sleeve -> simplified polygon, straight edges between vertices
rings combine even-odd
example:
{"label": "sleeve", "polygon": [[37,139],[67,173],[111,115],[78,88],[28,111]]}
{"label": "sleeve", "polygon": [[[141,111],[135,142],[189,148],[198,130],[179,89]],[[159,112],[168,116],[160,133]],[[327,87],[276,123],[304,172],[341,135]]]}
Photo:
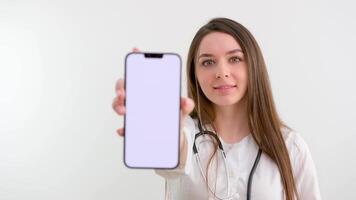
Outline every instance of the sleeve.
{"label": "sleeve", "polygon": [[[187,175],[189,174],[192,167],[192,159],[193,153],[192,149],[193,145],[193,139],[196,131],[195,124],[194,120],[188,115],[185,119],[184,121],[184,125],[182,134],[184,134],[186,143],[182,146],[184,147],[180,149],[180,161],[178,167],[174,169],[155,169],[155,173],[161,176],[166,179],[173,179],[181,177],[179,176]],[[182,155],[186,152],[186,157],[182,159]]]}
{"label": "sleeve", "polygon": [[300,199],[305,200],[320,200],[321,198],[317,175],[315,166],[308,146],[302,138],[298,134],[294,133],[295,134],[294,147],[295,145],[294,173],[296,184],[297,189]]}

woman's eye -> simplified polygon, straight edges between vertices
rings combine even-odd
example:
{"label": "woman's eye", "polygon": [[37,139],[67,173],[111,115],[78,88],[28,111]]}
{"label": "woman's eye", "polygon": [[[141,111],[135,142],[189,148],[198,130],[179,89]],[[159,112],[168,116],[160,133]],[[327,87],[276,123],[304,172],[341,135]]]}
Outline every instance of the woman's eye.
{"label": "woman's eye", "polygon": [[235,63],[237,63],[241,61],[241,59],[237,57],[234,57],[230,58],[231,61]]}
{"label": "woman's eye", "polygon": [[242,60],[238,57],[233,57],[229,59],[231,60],[229,61],[236,63],[240,62]]}
{"label": "woman's eye", "polygon": [[202,65],[205,66],[212,65],[213,64],[213,60],[206,60],[202,62]]}

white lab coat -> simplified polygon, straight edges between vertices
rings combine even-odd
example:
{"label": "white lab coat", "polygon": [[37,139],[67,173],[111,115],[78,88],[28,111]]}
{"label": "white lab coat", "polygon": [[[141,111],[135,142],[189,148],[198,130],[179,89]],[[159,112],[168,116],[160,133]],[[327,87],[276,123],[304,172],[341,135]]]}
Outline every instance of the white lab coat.
{"label": "white lab coat", "polygon": [[[195,133],[199,132],[197,121],[189,116],[185,119],[185,126],[183,131],[187,140],[187,158],[185,162],[181,162],[178,168],[171,170],[155,170],[156,173],[164,178],[166,182],[166,189],[165,200],[199,200],[216,199],[207,188],[194,155],[192,149]],[[298,133],[282,130],[290,156],[294,177],[295,175],[296,186],[301,200],[317,200],[321,199],[315,166],[307,145]],[[251,134],[234,144],[227,144],[220,138],[226,153],[226,160],[230,182],[230,194],[233,194],[231,199],[245,200],[246,196],[248,179],[249,174],[254,162],[258,151],[258,147]],[[284,193],[279,171],[277,165],[263,152],[253,177],[251,189],[251,200],[280,200],[284,199]],[[226,197],[227,193],[227,184],[226,173],[221,155],[219,154],[217,163],[215,159],[209,169],[209,184],[218,197]],[[199,142],[199,153],[204,174],[206,169],[207,158],[209,158],[208,152],[212,152],[211,143],[200,143],[205,140],[204,136]]]}

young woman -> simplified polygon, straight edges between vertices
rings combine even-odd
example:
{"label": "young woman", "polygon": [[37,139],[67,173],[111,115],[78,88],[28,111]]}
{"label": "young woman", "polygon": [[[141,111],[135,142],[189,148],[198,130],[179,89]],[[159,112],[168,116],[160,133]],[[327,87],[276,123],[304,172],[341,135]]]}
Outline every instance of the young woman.
{"label": "young woman", "polygon": [[[276,110],[265,64],[260,48],[251,33],[242,25],[230,19],[224,18],[215,18],[199,29],[192,42],[189,50],[187,64],[188,98],[182,98],[181,113],[182,129],[180,166],[173,170],[154,170],[166,180],[166,199],[230,199],[277,200],[282,199],[293,200],[297,199],[306,200],[321,199],[316,173],[313,161],[307,145],[298,133],[292,130],[282,122]],[[124,103],[125,93],[122,78],[117,83],[116,89],[118,94],[113,103],[113,107],[119,115],[125,115],[125,109]],[[119,135],[123,136],[123,128],[118,130]]]}

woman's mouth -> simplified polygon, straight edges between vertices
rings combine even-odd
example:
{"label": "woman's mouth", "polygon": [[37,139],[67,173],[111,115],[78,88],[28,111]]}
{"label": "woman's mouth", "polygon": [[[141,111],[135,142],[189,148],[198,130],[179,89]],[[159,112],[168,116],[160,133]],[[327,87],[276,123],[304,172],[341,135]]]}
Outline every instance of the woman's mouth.
{"label": "woman's mouth", "polygon": [[213,87],[215,89],[227,89],[232,88],[237,86],[235,85],[222,85]]}
{"label": "woman's mouth", "polygon": [[237,86],[238,85],[218,85],[220,86],[215,86],[213,87],[215,91],[219,92],[221,94],[228,94],[232,92]]}

